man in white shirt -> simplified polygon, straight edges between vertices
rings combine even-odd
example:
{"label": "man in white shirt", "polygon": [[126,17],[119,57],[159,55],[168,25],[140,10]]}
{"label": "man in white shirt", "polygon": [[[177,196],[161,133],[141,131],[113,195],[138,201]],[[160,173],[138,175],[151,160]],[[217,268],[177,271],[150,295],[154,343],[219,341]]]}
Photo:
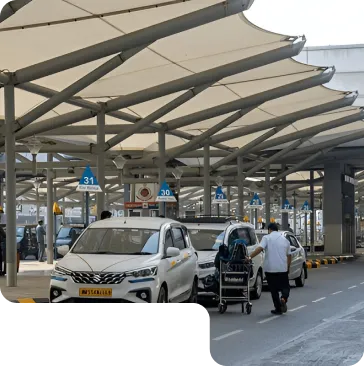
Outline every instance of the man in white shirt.
{"label": "man in white shirt", "polygon": [[[264,250],[265,252],[264,270],[275,308],[271,313],[277,315],[287,312],[287,302],[289,297],[290,291],[289,279],[288,275],[291,262],[291,257],[290,242],[282,235],[278,232],[278,228],[276,224],[272,223],[268,225],[268,235],[264,236],[259,246],[251,255],[248,259],[252,259]],[[280,298],[280,290],[282,294]]]}

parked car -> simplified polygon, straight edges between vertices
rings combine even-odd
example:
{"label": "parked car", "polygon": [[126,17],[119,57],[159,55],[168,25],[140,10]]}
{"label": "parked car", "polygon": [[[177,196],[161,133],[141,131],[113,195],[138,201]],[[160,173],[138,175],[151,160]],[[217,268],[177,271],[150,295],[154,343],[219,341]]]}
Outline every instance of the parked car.
{"label": "parked car", "polygon": [[38,261],[38,245],[36,237],[36,225],[18,225],[16,228],[16,234],[17,244],[20,255],[20,259],[25,260],[29,256],[34,256]]}
{"label": "parked car", "polygon": [[[280,234],[289,240],[291,248],[292,258],[291,266],[289,274],[289,280],[294,281],[297,287],[303,287],[307,278],[308,278],[308,274],[306,262],[306,254],[305,250],[296,237],[293,233],[286,231],[279,231]],[[268,234],[268,230],[257,230],[257,235],[260,241],[262,240],[263,236]]]}
{"label": "parked car", "polygon": [[112,218],[108,220],[96,221],[86,228],[69,251],[69,245],[64,245],[58,248],[58,252],[64,257],[57,264],[51,276],[50,291],[50,302],[54,303],[69,302],[135,302],[139,303],[172,302],[197,302],[197,255],[191,243],[186,227],[180,223],[166,218],[147,218],[129,217],[127,218]]}
{"label": "parked car", "polygon": [[[81,225],[75,224],[70,224],[68,225],[63,225],[58,231],[55,243],[55,247],[57,248],[63,245],[67,245],[71,248],[84,229],[84,225],[80,224]],[[57,253],[57,257],[59,258],[63,257],[61,255]]]}
{"label": "parked car", "polygon": [[[204,290],[203,279],[206,277],[215,273],[215,268],[214,261],[219,248],[224,242],[227,244],[228,238],[238,230],[243,230],[245,233],[245,237],[248,243],[247,247],[250,254],[255,250],[259,243],[253,225],[223,218],[210,218],[204,217],[202,218],[193,218],[179,219],[186,226],[189,232],[192,243],[198,254],[199,297],[214,297],[216,294],[208,293]],[[254,274],[251,280],[251,298],[255,299],[259,299],[262,293],[263,281],[263,270],[264,254],[261,253],[253,259],[253,265]]]}

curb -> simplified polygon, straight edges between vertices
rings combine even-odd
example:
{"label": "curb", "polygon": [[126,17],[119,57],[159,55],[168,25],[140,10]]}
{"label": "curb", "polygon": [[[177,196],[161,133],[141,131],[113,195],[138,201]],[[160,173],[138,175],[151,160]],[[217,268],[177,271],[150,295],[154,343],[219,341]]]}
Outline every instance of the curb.
{"label": "curb", "polygon": [[19,299],[11,301],[11,302],[16,303],[49,303],[49,299],[45,298],[19,298]]}
{"label": "curb", "polygon": [[319,259],[310,259],[306,260],[306,264],[308,269],[316,268],[320,268],[321,265],[337,264],[346,261],[353,260],[355,256],[342,256],[334,257],[336,256],[332,256],[330,257]]}

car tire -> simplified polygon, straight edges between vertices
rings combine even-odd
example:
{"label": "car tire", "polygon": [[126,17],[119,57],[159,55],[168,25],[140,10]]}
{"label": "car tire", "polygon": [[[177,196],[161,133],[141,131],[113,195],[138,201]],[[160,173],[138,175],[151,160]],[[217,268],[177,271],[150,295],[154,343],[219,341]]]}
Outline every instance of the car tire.
{"label": "car tire", "polygon": [[304,287],[305,283],[305,277],[306,277],[305,273],[305,269],[306,268],[302,267],[301,272],[299,277],[295,279],[295,283],[296,287]]}
{"label": "car tire", "polygon": [[186,301],[189,303],[197,303],[198,291],[197,281],[195,279],[192,286],[192,288],[191,293],[189,299]]}
{"label": "car tire", "polygon": [[251,291],[250,297],[253,299],[258,300],[261,296],[263,289],[263,282],[262,275],[261,271],[258,271],[255,282],[254,287]]}
{"label": "car tire", "polygon": [[162,286],[159,293],[157,302],[160,303],[167,303],[168,301],[167,292],[165,286]]}

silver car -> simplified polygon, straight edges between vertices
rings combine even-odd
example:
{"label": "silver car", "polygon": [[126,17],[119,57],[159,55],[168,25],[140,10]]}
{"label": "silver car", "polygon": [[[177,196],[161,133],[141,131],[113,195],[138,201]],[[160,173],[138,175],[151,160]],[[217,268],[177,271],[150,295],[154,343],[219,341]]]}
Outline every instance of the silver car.
{"label": "silver car", "polygon": [[[291,248],[292,260],[289,274],[289,278],[291,281],[295,281],[295,285],[298,287],[303,287],[308,276],[307,273],[306,257],[306,253],[304,249],[298,240],[294,235],[294,234],[288,231],[279,231],[279,233],[287,239],[290,243]],[[264,235],[268,235],[268,230],[256,230],[256,233],[260,243]]]}

